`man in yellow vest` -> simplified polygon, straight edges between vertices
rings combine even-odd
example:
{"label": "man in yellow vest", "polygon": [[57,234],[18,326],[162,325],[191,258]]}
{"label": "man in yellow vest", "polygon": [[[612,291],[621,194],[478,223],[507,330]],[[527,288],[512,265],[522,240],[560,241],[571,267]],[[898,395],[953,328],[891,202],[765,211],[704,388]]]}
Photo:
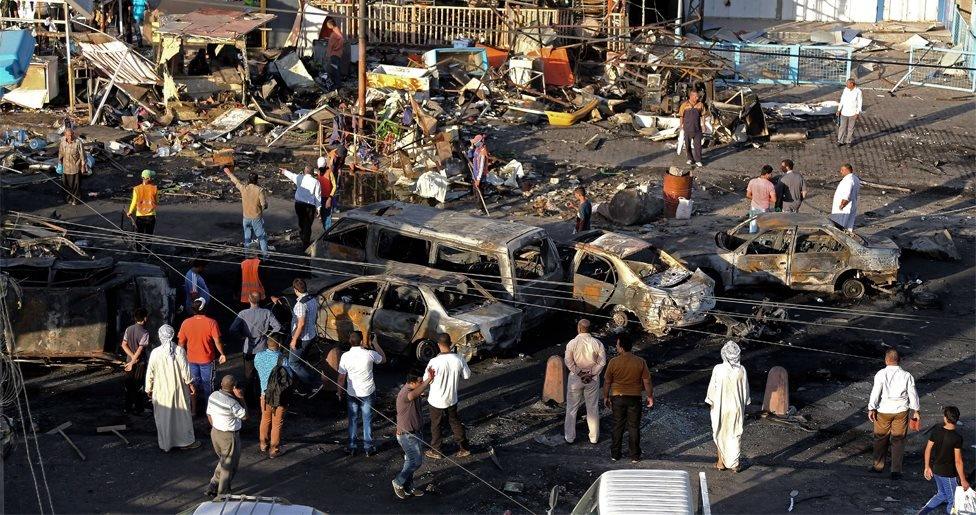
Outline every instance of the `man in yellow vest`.
{"label": "man in yellow vest", "polygon": [[158,195],[157,186],[152,182],[155,175],[154,171],[146,169],[141,172],[142,183],[134,187],[130,204],[127,215],[135,227],[137,233],[153,235],[156,221],[156,209],[158,205]]}

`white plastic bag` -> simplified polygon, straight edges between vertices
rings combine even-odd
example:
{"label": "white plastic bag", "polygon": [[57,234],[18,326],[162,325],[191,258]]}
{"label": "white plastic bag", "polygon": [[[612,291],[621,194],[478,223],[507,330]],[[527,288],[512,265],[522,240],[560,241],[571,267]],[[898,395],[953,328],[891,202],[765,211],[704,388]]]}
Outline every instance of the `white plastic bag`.
{"label": "white plastic bag", "polygon": [[964,491],[961,486],[957,486],[955,490],[953,508],[951,513],[958,515],[971,515],[976,514],[976,491],[972,488]]}

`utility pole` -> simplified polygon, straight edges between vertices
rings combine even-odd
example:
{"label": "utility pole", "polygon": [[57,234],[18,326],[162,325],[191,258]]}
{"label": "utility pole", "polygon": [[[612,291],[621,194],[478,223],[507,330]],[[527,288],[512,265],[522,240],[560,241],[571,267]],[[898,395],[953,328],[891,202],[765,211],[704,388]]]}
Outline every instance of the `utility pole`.
{"label": "utility pole", "polygon": [[366,35],[367,29],[367,7],[366,0],[359,0],[357,13],[358,15],[358,100],[359,128],[362,133],[366,111],[365,101],[366,91],[366,49],[367,39]]}

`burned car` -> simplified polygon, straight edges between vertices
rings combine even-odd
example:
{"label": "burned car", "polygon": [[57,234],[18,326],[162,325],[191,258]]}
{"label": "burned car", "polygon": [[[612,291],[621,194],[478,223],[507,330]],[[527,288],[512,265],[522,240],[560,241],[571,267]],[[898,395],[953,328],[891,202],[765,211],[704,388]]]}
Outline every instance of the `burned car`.
{"label": "burned car", "polygon": [[611,326],[622,328],[635,319],[650,333],[662,335],[672,327],[688,326],[704,321],[709,311],[715,306],[714,281],[700,270],[692,271],[677,259],[643,240],[620,234],[593,229],[576,235],[570,243],[562,245],[560,249],[568,281],[573,282],[573,299],[584,304],[586,309],[611,315]]}
{"label": "burned car", "polygon": [[415,267],[401,267],[397,274],[374,275],[351,279],[319,293],[318,333],[332,340],[345,342],[352,331],[373,334],[386,351],[392,354],[411,356],[423,363],[437,355],[436,335],[444,332],[450,335],[458,353],[468,360],[483,351],[513,347],[520,339],[523,314],[521,310],[498,301],[488,291],[463,275]]}
{"label": "burned car", "polygon": [[790,213],[764,213],[756,217],[758,231],[754,235],[748,232],[751,218],[728,230],[715,234],[715,246],[712,250],[682,255],[682,259],[694,264],[716,279],[718,290],[757,285],[784,285],[795,290],[831,292],[838,291],[851,300],[864,296],[867,285],[887,285],[896,282],[899,268],[899,249],[893,241],[887,238],[864,236],[844,231],[824,216]]}

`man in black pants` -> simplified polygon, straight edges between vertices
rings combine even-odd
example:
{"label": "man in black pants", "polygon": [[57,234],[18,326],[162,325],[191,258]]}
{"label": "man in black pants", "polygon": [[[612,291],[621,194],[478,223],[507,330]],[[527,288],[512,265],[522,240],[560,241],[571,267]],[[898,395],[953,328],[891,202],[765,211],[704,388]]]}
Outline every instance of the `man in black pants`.
{"label": "man in black pants", "polygon": [[303,250],[308,247],[311,241],[311,229],[321,207],[321,190],[320,183],[313,174],[311,166],[306,166],[302,174],[294,173],[280,167],[281,172],[296,185],[295,198],[295,209],[298,220],[300,235],[303,245]]}
{"label": "man in black pants", "polygon": [[621,456],[622,439],[626,420],[626,429],[628,433],[628,446],[632,463],[637,463],[641,458],[640,439],[641,397],[642,391],[647,393],[646,407],[651,408],[654,402],[650,374],[645,360],[631,353],[632,343],[626,335],[619,335],[616,344],[617,356],[610,360],[606,368],[603,392],[603,398],[605,406],[612,409],[613,421],[611,452],[611,461],[617,461]]}
{"label": "man in black pants", "polygon": [[125,398],[123,412],[135,415],[140,415],[144,409],[146,396],[143,392],[149,353],[150,336],[145,327],[148,319],[148,311],[142,308],[136,308],[133,313],[134,323],[125,330],[121,344],[121,348],[127,357],[125,365],[123,382]]}

